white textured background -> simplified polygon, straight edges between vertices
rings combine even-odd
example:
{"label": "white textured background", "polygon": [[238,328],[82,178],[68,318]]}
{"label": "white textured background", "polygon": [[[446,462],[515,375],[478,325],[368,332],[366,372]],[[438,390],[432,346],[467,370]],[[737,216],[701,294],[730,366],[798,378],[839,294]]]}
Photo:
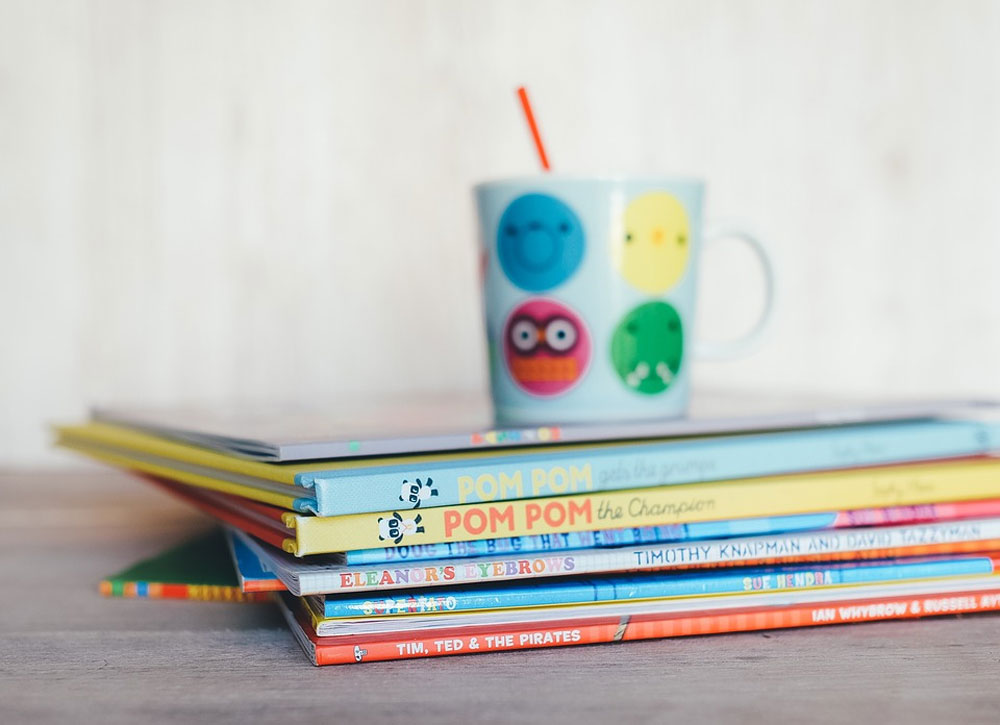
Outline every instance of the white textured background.
{"label": "white textured background", "polygon": [[[0,0],[0,465],[64,460],[47,451],[46,421],[80,416],[89,402],[190,400],[202,398],[302,399],[351,391],[481,389],[485,379],[474,257],[475,230],[469,187],[475,180],[536,170],[512,89],[523,81],[532,93],[554,164],[560,171],[683,172],[709,180],[708,216],[747,219],[769,241],[782,271],[781,307],[768,345],[746,361],[700,366],[695,380],[708,386],[817,389],[867,393],[1000,395],[1000,2],[945,1],[437,2],[77,2]],[[709,255],[700,325],[714,337],[736,332],[752,318],[759,283],[736,247]]]}

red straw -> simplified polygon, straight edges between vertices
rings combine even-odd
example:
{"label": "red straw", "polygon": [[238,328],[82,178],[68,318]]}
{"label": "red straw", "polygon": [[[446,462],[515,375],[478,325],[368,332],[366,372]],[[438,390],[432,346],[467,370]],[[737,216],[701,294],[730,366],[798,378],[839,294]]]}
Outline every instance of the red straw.
{"label": "red straw", "polygon": [[540,135],[526,90],[523,86],[518,88],[517,92],[539,156],[542,167],[545,171],[549,171],[550,167],[547,155]]}

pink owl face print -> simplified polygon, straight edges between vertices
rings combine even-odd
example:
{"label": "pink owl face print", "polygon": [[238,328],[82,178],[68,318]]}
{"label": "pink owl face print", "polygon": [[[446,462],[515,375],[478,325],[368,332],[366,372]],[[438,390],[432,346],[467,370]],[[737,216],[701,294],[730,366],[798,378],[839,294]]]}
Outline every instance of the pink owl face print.
{"label": "pink owl face print", "polygon": [[534,298],[519,305],[510,313],[505,324],[503,338],[504,358],[512,380],[524,391],[537,396],[554,396],[567,392],[584,376],[591,358],[591,343],[589,334],[580,317],[567,306],[548,298]]}

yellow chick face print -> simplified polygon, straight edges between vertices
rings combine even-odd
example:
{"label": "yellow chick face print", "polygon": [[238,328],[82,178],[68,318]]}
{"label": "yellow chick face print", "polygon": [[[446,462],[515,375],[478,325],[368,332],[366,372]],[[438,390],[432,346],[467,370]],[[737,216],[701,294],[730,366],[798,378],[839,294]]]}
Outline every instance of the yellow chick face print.
{"label": "yellow chick face print", "polygon": [[689,258],[689,222],[687,214],[681,202],[669,193],[660,191],[643,194],[633,199],[626,207],[619,230],[620,238],[613,240],[614,256],[621,274],[631,285],[648,294],[660,294],[671,288],[682,277]]}

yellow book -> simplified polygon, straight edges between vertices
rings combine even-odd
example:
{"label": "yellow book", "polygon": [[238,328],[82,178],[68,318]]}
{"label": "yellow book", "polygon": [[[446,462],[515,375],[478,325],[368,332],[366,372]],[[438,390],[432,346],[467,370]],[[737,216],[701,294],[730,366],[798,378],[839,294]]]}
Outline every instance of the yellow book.
{"label": "yellow book", "polygon": [[73,438],[60,437],[58,443],[61,447],[81,453],[99,461],[132,470],[155,475],[199,488],[235,495],[286,509],[299,511],[308,510],[308,498],[304,505],[302,496],[298,495],[295,488],[289,485],[271,484],[263,480],[247,483],[219,478],[188,467],[180,462],[165,462],[134,452],[89,444]]}
{"label": "yellow book", "polygon": [[[477,540],[504,537],[664,525],[765,516],[1000,498],[1000,458],[983,458],[939,463],[917,464],[665,486],[564,496],[324,517],[285,512],[279,516],[288,536],[282,543],[283,549],[298,556],[361,549]],[[145,463],[139,459],[63,442],[98,459],[200,487],[237,495],[243,494],[236,484]],[[290,510],[289,497],[276,494],[270,503]]]}
{"label": "yellow book", "polygon": [[530,449],[473,451],[276,464],[244,458],[101,422],[58,428],[59,443],[105,461],[212,490],[235,494],[292,510],[324,516],[341,516],[398,509],[409,510],[651,487],[739,479],[976,456],[1000,450],[1000,425],[981,421],[936,421],[930,420],[745,434],[646,441],[552,446]]}
{"label": "yellow book", "polygon": [[[63,446],[74,443],[143,453],[153,457],[239,474],[262,481],[278,482],[291,486],[297,485],[300,478],[316,472],[361,469],[386,465],[483,457],[497,455],[496,450],[397,456],[382,456],[314,461],[306,463],[271,463],[243,458],[124,427],[100,422],[89,422],[84,424],[56,426],[57,443]],[[557,451],[566,448],[561,446],[550,446],[546,451]]]}
{"label": "yellow book", "polygon": [[[524,454],[514,448],[509,451],[486,450],[336,459],[301,463],[271,463],[243,458],[124,427],[100,422],[88,422],[83,424],[55,426],[56,444],[109,463],[178,480],[190,485],[233,494],[295,510],[326,514],[317,510],[316,483],[320,477],[389,466],[423,466],[439,463],[469,461]],[[550,445],[543,448],[546,456],[573,450],[573,446]],[[587,444],[589,450],[624,445],[619,442]]]}

